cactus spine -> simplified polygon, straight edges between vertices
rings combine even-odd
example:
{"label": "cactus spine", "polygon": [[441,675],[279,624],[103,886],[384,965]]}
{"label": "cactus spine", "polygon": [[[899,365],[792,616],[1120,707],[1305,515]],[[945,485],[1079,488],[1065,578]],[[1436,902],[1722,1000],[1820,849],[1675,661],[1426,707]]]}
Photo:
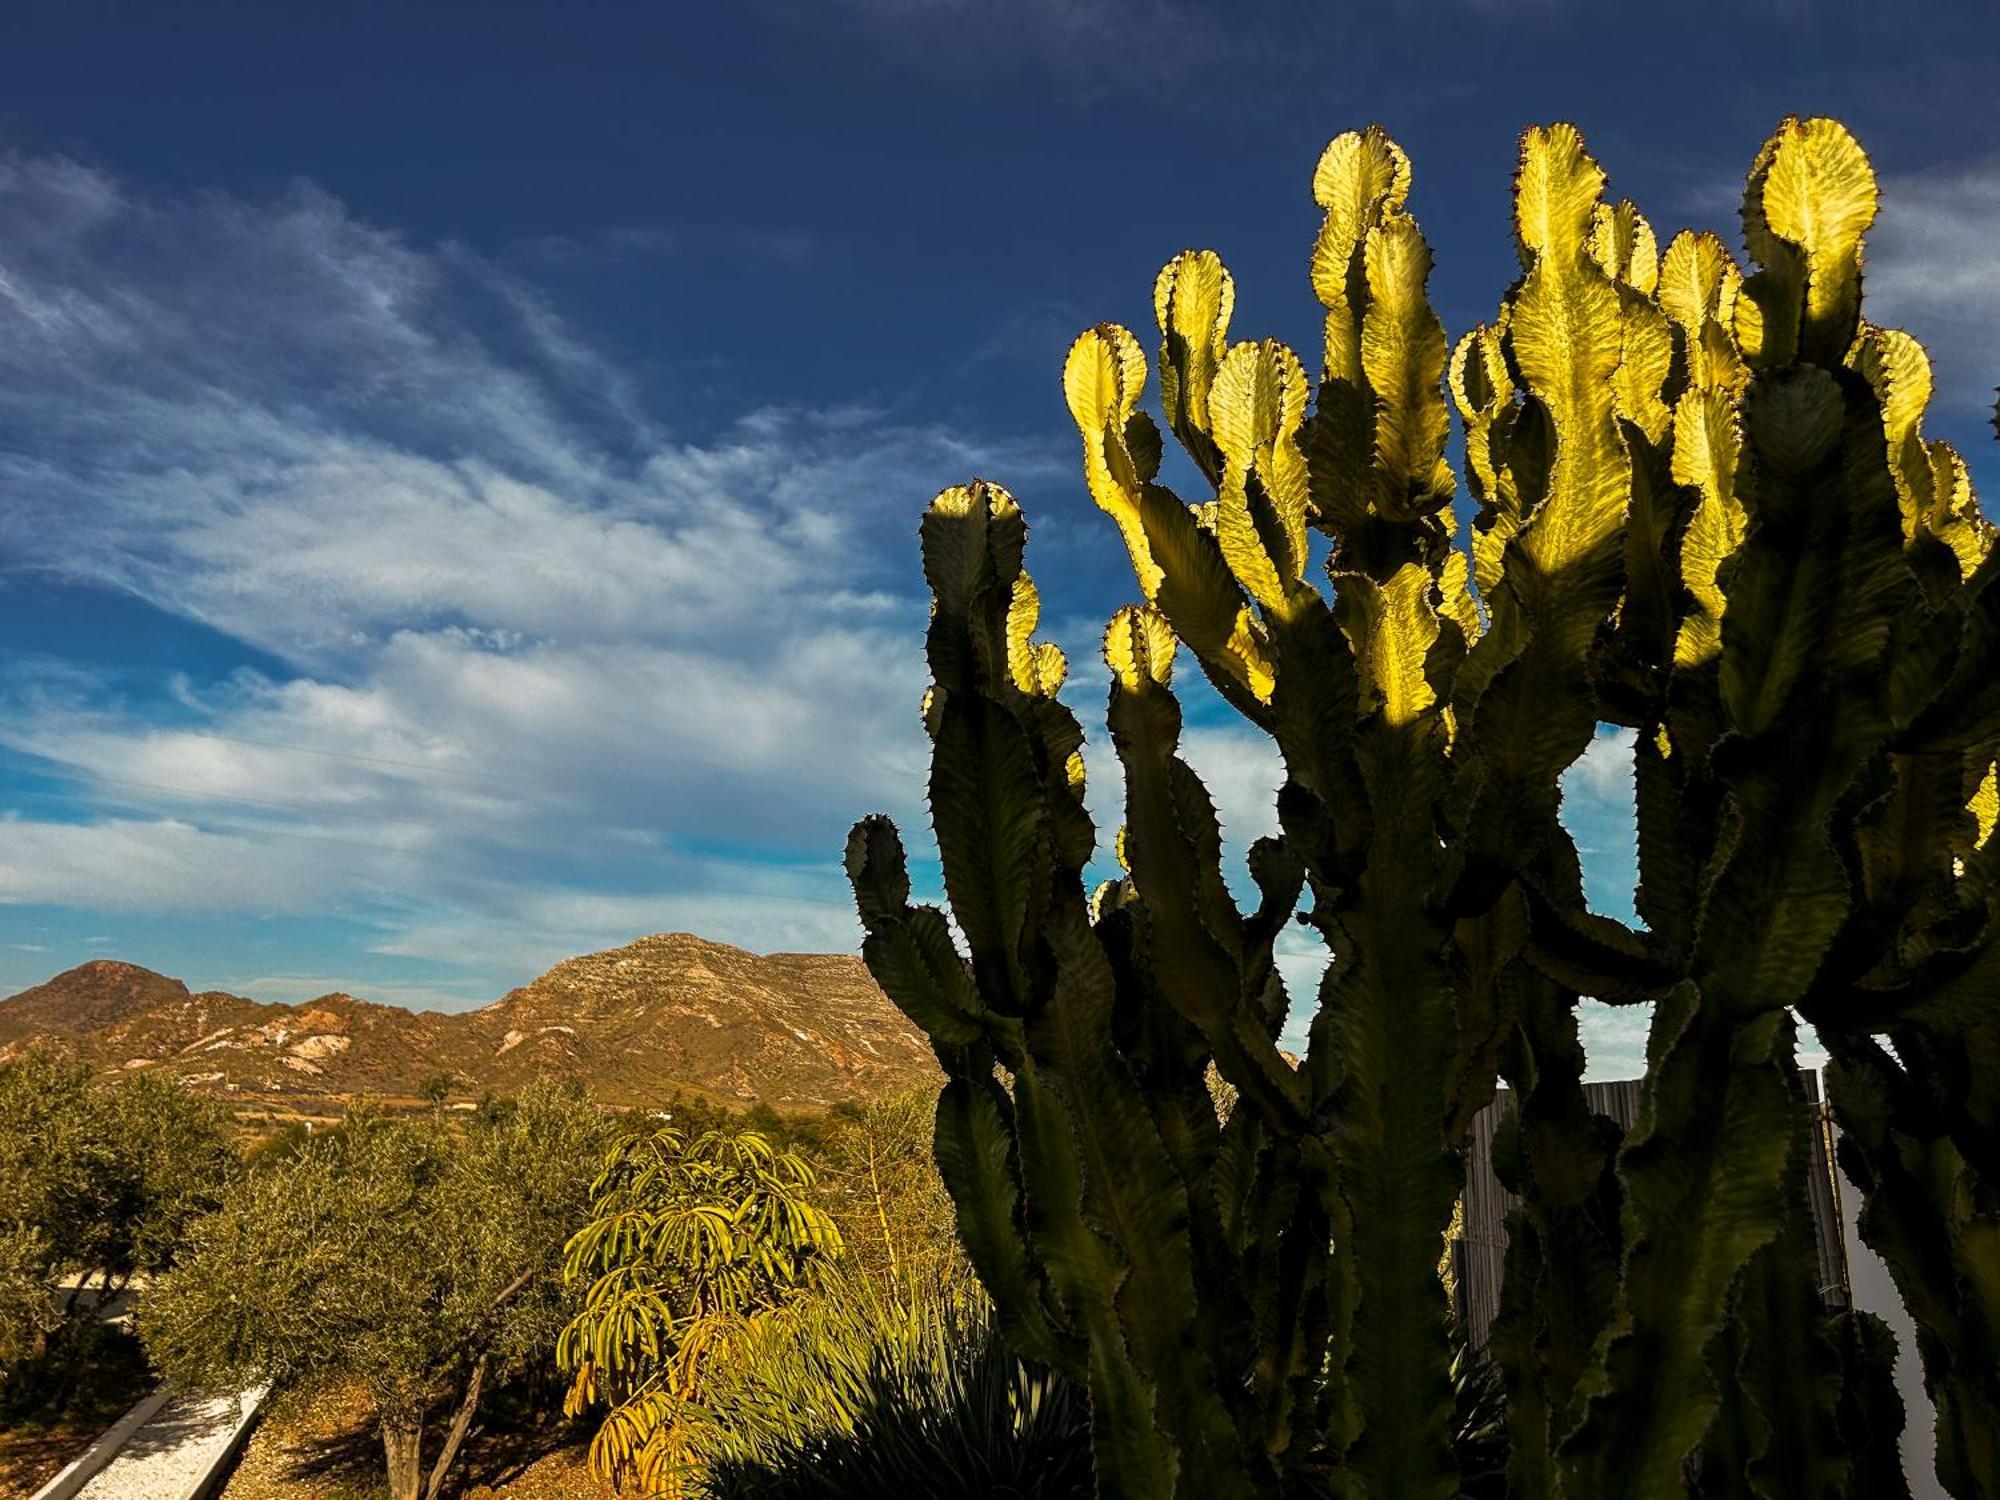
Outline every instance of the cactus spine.
{"label": "cactus spine", "polygon": [[[1745,188],[1747,277],[1713,235],[1657,236],[1564,124],[1523,136],[1514,211],[1522,274],[1493,318],[1451,347],[1425,293],[1432,257],[1410,211],[1411,164],[1379,128],[1336,138],[1317,166],[1311,284],[1326,313],[1320,381],[1280,342],[1229,342],[1234,282],[1211,251],[1177,255],[1156,281],[1161,412],[1213,495],[1190,506],[1159,483],[1162,435],[1140,404],[1149,364],[1134,334],[1103,324],[1078,339],[1063,372],[1090,493],[1126,544],[1140,596],[1106,631],[1110,737],[1127,785],[1119,878],[1088,894],[1081,726],[1058,699],[1067,663],[1033,636],[1038,611],[1016,502],[983,481],[940,494],[925,517],[933,821],[963,953],[938,909],[913,905],[895,829],[866,819],[847,848],[872,971],[944,1062],[936,1142],[967,1246],[1015,1343],[1089,1381],[1100,1490],[1118,1496],[1314,1494],[1440,1500],[1457,1493],[1447,1298],[1435,1271],[1471,1119],[1503,1077],[1519,1101],[1495,1154],[1520,1199],[1492,1349],[1507,1384],[1511,1492],[1521,1497],[1893,1495],[1898,1485],[1884,1329],[1822,1302],[1802,1183],[1810,1120],[1795,1059],[1795,1015],[1817,1027],[1864,1227],[1919,1325],[1945,1483],[1959,1496],[2000,1494],[2000,902],[1991,829],[2000,818],[2000,566],[1959,457],[1921,432],[1930,370],[1916,341],[1861,318],[1862,239],[1877,205],[1867,158],[1837,122],[1790,119],[1765,144]],[[1180,650],[1283,757],[1278,834],[1249,851],[1254,910],[1231,897],[1213,803],[1182,757],[1173,673]],[[1637,930],[1588,911],[1558,785],[1604,721],[1633,730],[1641,871]],[[1654,1005],[1641,1114],[1629,1137],[1586,1107],[1575,1009],[1583,996]],[[1290,1006],[1272,949],[1294,912],[1330,950],[1304,1060],[1295,1068],[1275,1042]],[[1456,536],[1446,394],[1465,425],[1470,538]],[[1218,1120],[1209,1069],[1235,1101]]]}

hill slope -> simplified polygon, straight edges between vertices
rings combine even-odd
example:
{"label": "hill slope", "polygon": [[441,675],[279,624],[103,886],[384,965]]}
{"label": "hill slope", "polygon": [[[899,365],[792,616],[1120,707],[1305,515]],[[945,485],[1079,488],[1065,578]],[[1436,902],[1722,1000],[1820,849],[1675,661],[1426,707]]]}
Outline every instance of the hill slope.
{"label": "hill slope", "polygon": [[414,1097],[424,1080],[442,1071],[457,1075],[454,1092],[507,1091],[540,1076],[578,1077],[610,1104],[654,1104],[677,1090],[789,1109],[821,1108],[935,1080],[936,1067],[923,1037],[890,1005],[857,958],[841,955],[759,955],[685,934],[668,934],[569,960],[484,1009],[465,1013],[415,1012],[337,993],[294,1005],[264,1003],[222,992],[191,993],[183,983],[133,965],[95,960],[0,1002],[0,1062],[34,1045],[54,1048],[107,1073],[159,1069],[229,1096],[303,1105],[365,1094],[392,1099]]}

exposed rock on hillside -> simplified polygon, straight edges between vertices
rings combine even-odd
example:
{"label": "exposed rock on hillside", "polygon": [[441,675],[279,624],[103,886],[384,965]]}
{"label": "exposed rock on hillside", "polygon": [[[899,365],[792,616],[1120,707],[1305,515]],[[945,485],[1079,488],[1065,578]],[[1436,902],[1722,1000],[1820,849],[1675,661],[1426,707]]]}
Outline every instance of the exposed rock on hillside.
{"label": "exposed rock on hillside", "polygon": [[669,934],[567,961],[483,1010],[464,1013],[416,1012],[335,993],[297,1005],[269,1004],[221,992],[191,993],[183,983],[136,966],[99,959],[0,1002],[0,1062],[34,1044],[61,1050],[107,1073],[160,1069],[222,1094],[302,1101],[367,1094],[406,1099],[437,1072],[456,1074],[463,1092],[507,1091],[540,1076],[576,1077],[612,1104],[650,1104],[678,1090],[789,1109],[820,1108],[933,1080],[937,1072],[923,1037],[892,1007],[854,956],[794,954],[763,956],[684,934]]}

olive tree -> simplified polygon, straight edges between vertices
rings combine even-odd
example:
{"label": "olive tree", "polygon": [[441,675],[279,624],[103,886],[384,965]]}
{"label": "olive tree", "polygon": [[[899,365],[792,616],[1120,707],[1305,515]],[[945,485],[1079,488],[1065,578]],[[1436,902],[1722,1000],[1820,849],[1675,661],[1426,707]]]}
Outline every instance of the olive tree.
{"label": "olive tree", "polygon": [[[229,1388],[260,1381],[303,1396],[348,1389],[365,1395],[382,1441],[391,1500],[435,1500],[461,1450],[489,1380],[547,1359],[567,1315],[567,1292],[559,1273],[563,1242],[587,1209],[591,1179],[615,1124],[580,1091],[541,1085],[524,1092],[515,1110],[484,1112],[461,1125],[436,1116],[399,1121],[362,1107],[287,1158],[248,1175],[195,1231],[190,1254],[151,1291],[140,1316],[148,1353],[168,1377],[197,1388]],[[425,1475],[425,1428],[442,1416],[445,1430]]]}
{"label": "olive tree", "polygon": [[[36,1050],[0,1068],[0,1379],[18,1391],[17,1377],[42,1361],[63,1329],[81,1327],[90,1290],[113,1296],[136,1276],[156,1275],[172,1265],[191,1225],[218,1204],[238,1167],[223,1106],[166,1076],[145,1074],[109,1083],[96,1082],[88,1068]],[[67,1298],[53,1301],[54,1288],[65,1276],[73,1279]]]}

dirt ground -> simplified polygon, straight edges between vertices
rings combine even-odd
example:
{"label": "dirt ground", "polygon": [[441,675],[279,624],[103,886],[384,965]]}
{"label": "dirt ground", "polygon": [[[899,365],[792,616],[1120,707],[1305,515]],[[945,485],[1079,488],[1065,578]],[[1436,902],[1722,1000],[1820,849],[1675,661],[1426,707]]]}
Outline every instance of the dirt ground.
{"label": "dirt ground", "polygon": [[45,1426],[0,1430],[0,1496],[7,1500],[19,1500],[32,1494],[86,1448],[110,1422],[72,1416]]}
{"label": "dirt ground", "polygon": [[0,1419],[0,1500],[29,1496],[84,1450],[149,1390],[153,1381],[133,1340],[112,1337],[78,1381],[78,1388],[90,1393],[88,1399],[73,1400],[65,1410]]}
{"label": "dirt ground", "polygon": [[[216,1500],[376,1500],[384,1491],[382,1475],[383,1454],[375,1433],[355,1407],[323,1402],[307,1412],[277,1411],[257,1426]],[[559,1421],[525,1433],[474,1433],[455,1465],[455,1484],[446,1488],[453,1500],[607,1500],[611,1492],[591,1478],[585,1460],[585,1438],[581,1430]]]}

